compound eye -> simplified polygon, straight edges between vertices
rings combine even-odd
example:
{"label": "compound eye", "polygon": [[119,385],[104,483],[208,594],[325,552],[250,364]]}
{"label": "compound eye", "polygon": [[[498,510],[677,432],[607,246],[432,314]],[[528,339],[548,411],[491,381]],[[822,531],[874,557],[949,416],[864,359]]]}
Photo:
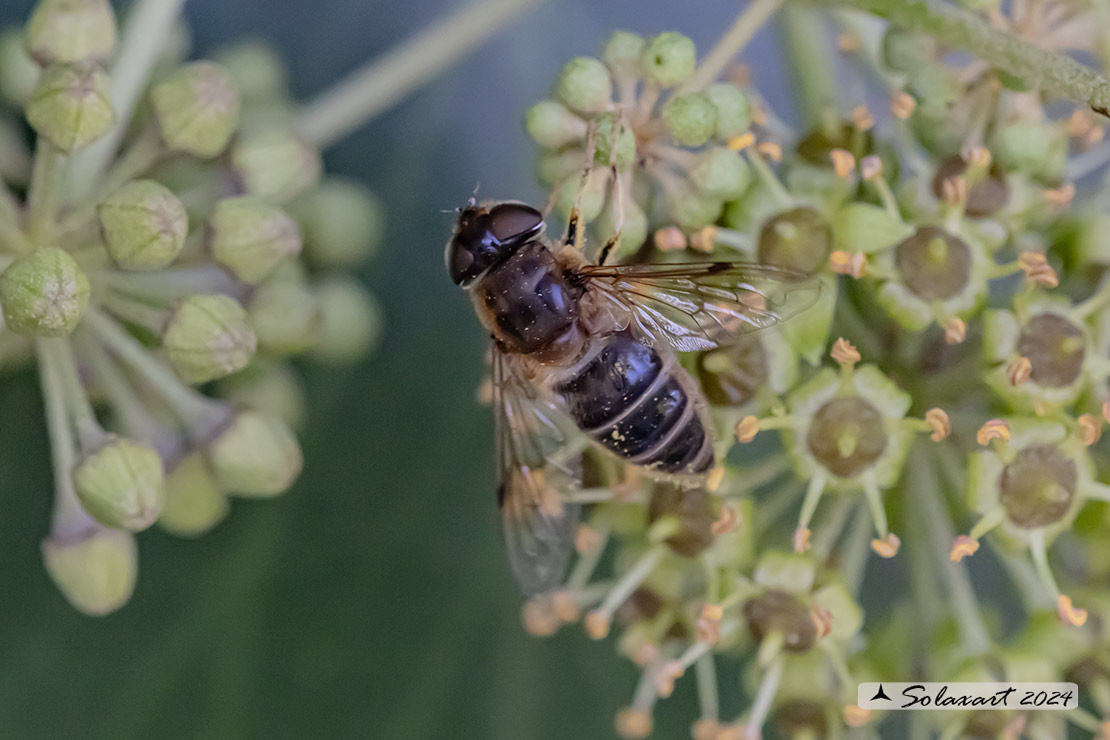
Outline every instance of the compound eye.
{"label": "compound eye", "polygon": [[542,214],[534,208],[523,204],[513,203],[506,203],[495,206],[488,213],[490,233],[502,244],[517,244],[525,242],[538,234],[543,228],[544,224]]}

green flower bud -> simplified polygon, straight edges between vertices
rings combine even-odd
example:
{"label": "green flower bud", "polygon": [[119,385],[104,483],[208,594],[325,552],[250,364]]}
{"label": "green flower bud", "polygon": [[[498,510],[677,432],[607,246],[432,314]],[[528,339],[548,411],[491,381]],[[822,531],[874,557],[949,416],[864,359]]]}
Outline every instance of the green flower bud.
{"label": "green flower bud", "polygon": [[247,365],[255,352],[257,339],[249,324],[246,312],[238,302],[225,295],[198,294],[190,296],[180,303],[169,319],[163,335],[163,346],[171,363],[179,376],[188,383],[202,383],[234,373]]}
{"label": "green flower bud", "polygon": [[278,203],[283,203],[317,184],[321,175],[322,167],[319,152],[302,139],[291,132],[279,129],[268,129],[239,138],[231,153],[232,165],[242,182],[245,192]]}
{"label": "green flower bud", "polygon": [[301,236],[296,222],[281,209],[254,197],[242,196],[225,199],[217,203],[210,220],[210,247],[215,259],[227,267],[241,280],[250,284],[258,284],[285,258],[301,251]]}
{"label": "green flower bud", "polygon": [[708,87],[705,93],[714,105],[717,111],[716,137],[723,141],[744,133],[750,128],[752,120],[751,107],[747,98],[737,86],[727,83],[718,83]]}
{"label": "green flower bud", "polygon": [[114,124],[115,116],[111,101],[110,82],[104,71],[97,65],[91,63],[54,64],[44,71],[33,91],[26,107],[27,120],[37,133],[47,139],[61,151],[70,152],[85,146],[107,133]]}
{"label": "green flower bud", "polygon": [[125,185],[105,199],[96,209],[107,251],[117,265],[127,270],[154,270],[163,268],[171,264],[183,248],[188,229],[188,220],[184,205],[168,188],[152,180],[135,180]]}
{"label": "green flower bud", "polygon": [[654,37],[641,56],[641,64],[647,76],[664,87],[670,87],[685,81],[693,74],[696,64],[696,49],[692,40],[678,32],[666,32]]}
{"label": "green flower bud", "polygon": [[534,141],[542,147],[550,149],[557,149],[573,141],[585,138],[587,131],[587,123],[577,116],[561,103],[554,100],[543,100],[531,107],[525,114],[525,128]]}
{"label": "green flower bud", "polygon": [[928,117],[945,115],[958,101],[963,93],[963,86],[950,67],[939,61],[916,66],[911,72],[908,81],[908,90],[914,96],[921,112]]}
{"label": "green flower bud", "polygon": [[264,283],[255,290],[248,305],[248,314],[260,347],[268,352],[278,354],[294,354],[305,350],[314,343],[321,320],[320,308],[316,296],[302,281],[290,280],[271,280]]}
{"label": "green flower bud", "polygon": [[691,231],[699,229],[716,222],[720,215],[723,204],[723,199],[698,192],[692,189],[682,188],[671,195],[667,201],[668,213],[678,226],[686,230]]}
{"label": "green flower bud", "polygon": [[352,362],[362,358],[377,344],[382,328],[381,310],[371,294],[355,279],[344,277],[333,277],[322,282],[316,289],[322,320],[317,332],[317,343],[309,350],[314,359],[336,364]]}
{"label": "green flower bud", "polygon": [[157,452],[148,445],[122,438],[110,437],[107,442],[77,465],[72,474],[78,497],[84,510],[107,527],[140,531],[152,525],[161,512],[164,501],[164,478],[162,461]]}
{"label": "green flower bud", "polygon": [[766,222],[760,230],[758,245],[759,262],[791,268],[809,274],[816,272],[826,263],[832,248],[833,232],[825,218],[813,208],[802,206],[779,213]]}
{"label": "green flower bud", "polygon": [[134,537],[130,532],[94,527],[90,528],[71,538],[50,537],[42,542],[42,552],[46,570],[63,596],[78,611],[91,616],[103,616],[115,611],[128,602],[133,592],[137,574],[137,549]]}
{"label": "green flower bud", "polygon": [[284,98],[287,94],[287,81],[285,64],[278,52],[267,42],[260,40],[246,40],[218,51],[213,56],[213,60],[222,66],[231,77],[243,100],[261,102]]}
{"label": "green flower bud", "polygon": [[301,428],[305,417],[307,403],[301,378],[289,363],[264,361],[257,358],[245,370],[221,381],[218,386],[218,395],[238,406],[275,414],[282,419],[293,429]]}
{"label": "green flower bud", "polygon": [[556,87],[557,95],[571,108],[581,112],[590,113],[604,110],[610,106],[612,84],[608,71],[603,63],[595,58],[585,57],[578,57],[566,64],[560,74]]}
{"label": "green flower bud", "polygon": [[628,31],[618,30],[611,34],[604,47],[602,55],[602,60],[614,76],[638,76],[640,69],[640,61],[646,46],[646,41],[642,36]]}
{"label": "green flower bud", "polygon": [[889,213],[884,208],[863,202],[851,202],[839,210],[834,217],[832,225],[836,248],[853,253],[858,252],[870,253],[882,250],[908,237],[912,231],[909,226]]}
{"label": "green flower bud", "polygon": [[890,69],[901,72],[911,72],[922,66],[935,60],[937,55],[937,43],[930,35],[894,26],[890,26],[882,38],[882,59]]}
{"label": "green flower bud", "polygon": [[225,69],[213,63],[201,61],[184,65],[152,89],[151,99],[164,141],[171,149],[183,151],[204,158],[213,158],[224,150],[238,123],[240,108],[239,96],[231,77]]}
{"label": "green flower bud", "polygon": [[116,23],[114,13],[109,0],[41,0],[29,20],[25,30],[27,47],[32,57],[44,66],[59,62],[74,62],[87,61],[104,63],[113,55],[116,42]]}
{"label": "green flower bud", "polygon": [[274,415],[254,410],[243,410],[236,414],[227,426],[208,445],[207,455],[218,482],[224,490],[237,495],[255,497],[267,497],[280,494],[290,487],[300,473],[303,463],[301,449],[294,435],[285,423]]}
{"label": "green flower bud", "polygon": [[702,152],[699,156],[697,165],[690,171],[690,178],[698,189],[703,194],[729,200],[739,198],[746,190],[752,181],[753,176],[750,168],[739,152],[723,147],[715,147]]}
{"label": "green flower bud", "polygon": [[321,265],[349,267],[366,262],[375,254],[384,232],[386,218],[385,209],[375,194],[357,180],[332,176],[297,205],[296,214],[301,226],[305,253],[313,262]]}
{"label": "green flower bud", "polygon": [[0,98],[16,107],[22,108],[30,96],[41,73],[41,68],[28,54],[23,34],[13,28],[0,33]]}
{"label": "green flower bud", "polygon": [[[597,127],[595,155],[595,162],[603,166],[608,166],[612,157],[618,169],[627,170],[636,161],[636,137],[634,131],[626,125],[617,126],[617,116],[607,111],[596,118]],[[615,149],[615,159],[613,154]]]}
{"label": "green flower bud", "polygon": [[86,275],[68,253],[56,246],[36,250],[15,260],[0,277],[0,301],[7,327],[16,333],[39,336],[66,336],[75,329],[88,307],[90,288]]}
{"label": "green flower bud", "polygon": [[203,455],[193,452],[184,457],[165,477],[165,501],[162,512],[157,522],[162,529],[176,536],[190,538],[199,536],[209,531],[225,518],[229,510],[229,503],[226,495],[219,487]]}
{"label": "green flower bud", "polygon": [[708,95],[699,92],[673,97],[663,106],[661,113],[663,122],[667,131],[676,142],[684,146],[695,147],[703,145],[715,134],[717,125],[717,109]]}
{"label": "green flower bud", "polygon": [[1045,179],[1057,179],[1064,173],[1068,151],[1068,140],[1065,128],[1049,123],[1034,123],[1018,122],[998,127],[996,134],[996,144],[993,148],[1001,165],[1007,169],[1025,173]]}

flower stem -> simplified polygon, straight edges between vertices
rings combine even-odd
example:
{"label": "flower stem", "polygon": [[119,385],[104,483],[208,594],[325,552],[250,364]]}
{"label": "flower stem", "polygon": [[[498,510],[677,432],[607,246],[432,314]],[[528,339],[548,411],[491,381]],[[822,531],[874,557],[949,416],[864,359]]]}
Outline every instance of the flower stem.
{"label": "flower stem", "polygon": [[74,198],[83,198],[97,183],[115,155],[131,121],[136,105],[148,81],[150,73],[164,50],[166,41],[184,5],[184,0],[136,0],[128,13],[119,52],[111,71],[113,108],[116,115],[116,124],[111,132],[74,156],[74,166],[67,183],[67,194]]}
{"label": "flower stem", "polygon": [[55,485],[55,502],[52,516],[51,537],[61,540],[74,537],[94,521],[82,508],[77,497],[72,477],[72,471],[77,462],[76,446],[69,425],[62,382],[58,375],[57,369],[41,343],[37,343],[38,365],[50,441]]}
{"label": "flower stem", "polygon": [[73,424],[81,450],[86,454],[92,452],[104,439],[105,433],[96,417],[87,393],[81,381],[72,348],[67,337],[58,338],[39,338],[36,342],[40,358],[50,365],[61,384],[66,411]]}
{"label": "flower stem", "polygon": [[925,443],[917,442],[908,459],[910,468],[905,479],[912,482],[909,499],[918,504],[920,513],[918,525],[926,529],[933,541],[933,556],[940,565],[939,570],[948,587],[952,607],[956,614],[956,623],[966,650],[973,655],[985,654],[990,648],[991,640],[985,625],[965,568],[949,561],[949,547],[955,537],[949,513],[946,509],[934,466],[941,464],[940,458],[927,449],[921,449]]}
{"label": "flower stem", "polygon": [[114,320],[96,308],[90,307],[84,321],[111,352],[140,375],[161,395],[197,438],[203,438],[226,420],[227,410],[224,404],[208,399],[182,383],[170,369],[160,362],[133,337]]}
{"label": "flower stem", "polygon": [[89,364],[98,384],[110,399],[121,427],[127,435],[150,442],[155,441],[165,429],[146,408],[121,370],[112,359],[101,343],[89,332],[83,328],[79,328],[75,335],[77,350]]}
{"label": "flower stem", "polygon": [[703,59],[691,77],[681,85],[676,94],[681,94],[701,90],[718,78],[721,73],[729,63],[746,45],[783,4],[785,0],[751,0],[732,25]]}
{"label": "flower stem", "polygon": [[1051,91],[1056,95],[1087,105],[1093,110],[1110,116],[1110,81],[1097,72],[1066,55],[1048,51],[1010,33],[991,27],[986,20],[971,12],[952,5],[920,0],[815,0],[825,6],[852,7],[872,14],[904,27],[933,35],[950,45],[969,51],[1031,88]]}
{"label": "flower stem", "polygon": [[44,138],[39,136],[36,150],[32,175],[27,199],[28,215],[27,233],[35,246],[46,246],[45,242],[49,240],[63,180],[62,176],[66,161],[65,154]]}
{"label": "flower stem", "polygon": [[312,144],[324,148],[343,138],[409,93],[455,63],[495,33],[519,12],[539,0],[480,0],[440,20],[346,77],[305,105],[299,115],[295,128]]}
{"label": "flower stem", "polygon": [[828,38],[829,30],[820,17],[810,8],[791,6],[785,9],[780,17],[782,38],[787,49],[792,81],[795,91],[793,97],[799,109],[799,116],[806,128],[813,128],[820,124],[825,109],[832,106],[837,90],[835,78],[835,67],[829,62],[837,57],[832,53]]}

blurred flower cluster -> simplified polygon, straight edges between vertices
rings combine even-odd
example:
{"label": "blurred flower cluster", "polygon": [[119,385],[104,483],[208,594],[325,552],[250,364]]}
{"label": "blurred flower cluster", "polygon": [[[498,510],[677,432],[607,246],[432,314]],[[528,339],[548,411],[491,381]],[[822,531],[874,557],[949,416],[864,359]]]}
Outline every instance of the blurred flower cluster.
{"label": "blurred flower cluster", "polygon": [[[615,724],[624,738],[649,735],[654,705],[684,680],[695,684],[701,713],[691,730],[695,740],[753,740],[768,732],[783,738],[899,737],[1064,738],[1069,723],[1085,736],[1110,737],[1110,593],[1106,589],[1110,490],[1104,426],[1110,419],[1110,143],[1104,141],[1106,111],[1093,92],[1110,84],[1075,59],[1110,69],[1110,13],[1086,0],[798,3],[752,0],[715,48],[699,58],[692,40],[672,31],[649,38],[619,30],[596,58],[575,58],[562,69],[551,97],[528,110],[524,125],[540,148],[537,173],[564,214],[577,202],[595,246],[616,237],[616,257],[627,261],[746,260],[794,268],[824,285],[817,305],[737,345],[682,357],[708,398],[718,435],[718,462],[704,490],[685,491],[603,465],[588,467],[581,502],[593,504],[576,540],[578,555],[564,586],[525,605],[525,626],[541,636],[578,620],[595,640],[614,633],[617,650],[640,668],[643,677]],[[923,711],[899,724],[857,706],[857,683],[872,680],[1076,681],[1083,707],[1066,712]],[[771,17],[778,26],[796,87],[797,123],[779,117],[753,84],[761,72],[729,62]],[[985,559],[993,567],[989,600],[968,573]],[[741,690],[717,680],[735,674],[739,663]]]}
{"label": "blurred flower cluster", "polygon": [[289,489],[303,468],[295,432],[306,411],[294,356],[335,364],[358,360],[372,348],[379,330],[379,312],[372,297],[350,273],[371,258],[382,233],[382,207],[373,194],[356,181],[322,175],[320,153],[293,125],[294,112],[280,59],[262,42],[244,42],[218,52],[215,61],[188,61],[188,30],[175,16],[180,3],[137,2],[120,25],[108,0],[41,0],[23,27],[0,32],[0,308],[0,361],[5,369],[37,363],[49,429],[56,490],[53,516],[42,549],[46,569],[73,607],[90,614],[110,613],[129,600],[137,577],[136,533],[156,524],[175,535],[195,538],[218,524],[228,513],[231,497],[272,497]]}

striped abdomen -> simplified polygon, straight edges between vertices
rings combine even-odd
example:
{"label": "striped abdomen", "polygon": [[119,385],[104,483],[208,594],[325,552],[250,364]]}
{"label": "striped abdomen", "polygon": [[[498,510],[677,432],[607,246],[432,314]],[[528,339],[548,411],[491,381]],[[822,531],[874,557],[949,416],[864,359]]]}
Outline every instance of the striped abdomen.
{"label": "striped abdomen", "polygon": [[554,388],[563,398],[573,419],[586,434],[610,451],[632,463],[670,474],[702,474],[713,466],[713,448],[695,399],[682,380],[684,371],[669,357],[665,359],[654,348],[637,340],[627,333],[618,333],[602,339],[600,349]]}

